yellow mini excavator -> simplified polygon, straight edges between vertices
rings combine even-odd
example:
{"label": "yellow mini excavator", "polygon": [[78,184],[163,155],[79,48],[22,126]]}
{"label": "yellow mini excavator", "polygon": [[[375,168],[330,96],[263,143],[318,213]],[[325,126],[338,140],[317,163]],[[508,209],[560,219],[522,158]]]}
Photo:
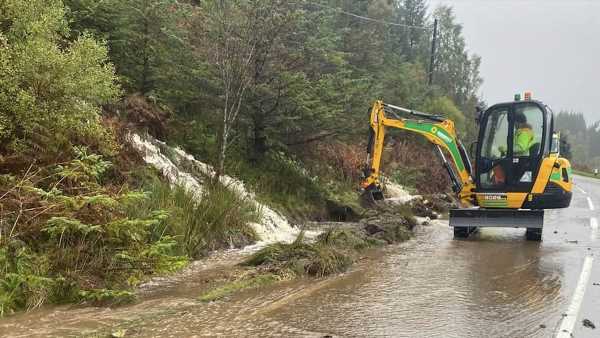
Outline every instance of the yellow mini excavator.
{"label": "yellow mini excavator", "polygon": [[[441,116],[424,113],[376,101],[370,112],[370,131],[367,162],[362,183],[363,199],[371,203],[384,198],[380,178],[380,168],[386,129],[395,128],[419,134],[435,145],[440,158],[450,177],[452,189],[459,199],[456,208],[450,210],[450,226],[454,228],[454,237],[465,238],[481,227],[504,227],[527,228],[526,234],[527,240],[541,241],[545,209],[565,208],[569,206],[572,196],[572,176],[570,162],[559,155],[559,134],[554,131],[553,114],[549,107],[539,101],[531,100],[531,93],[525,93],[525,99],[521,100],[519,95],[515,95],[515,101],[493,105],[485,111],[478,111],[479,136],[476,145],[476,159],[473,167],[464,146],[457,137],[454,122]],[[450,156],[452,163],[448,161],[445,151]]]}

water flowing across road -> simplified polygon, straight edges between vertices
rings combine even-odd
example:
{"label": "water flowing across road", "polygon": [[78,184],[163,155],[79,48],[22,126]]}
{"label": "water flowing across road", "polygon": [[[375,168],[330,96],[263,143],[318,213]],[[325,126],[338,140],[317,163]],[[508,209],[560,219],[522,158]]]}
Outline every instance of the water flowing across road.
{"label": "water flowing across road", "polygon": [[[5,336],[65,336],[122,329],[127,329],[127,336],[141,337],[233,336],[322,336],[467,337],[550,337],[558,335],[563,327],[576,337],[597,337],[600,331],[582,326],[583,318],[600,325],[600,267],[597,259],[593,263],[587,279],[581,281],[583,263],[600,254],[592,219],[598,216],[589,206],[587,197],[600,204],[600,184],[595,181],[577,177],[578,185],[587,193],[577,192],[570,209],[547,211],[542,243],[526,242],[523,229],[485,229],[469,240],[454,240],[450,229],[444,221],[417,228],[415,240],[369,253],[347,274],[321,280],[299,280],[280,283],[266,288],[241,292],[222,302],[202,303],[197,300],[203,275],[211,269],[199,271],[184,283],[178,283],[146,297],[138,304],[113,310],[88,308],[42,310],[9,318],[0,322],[0,333]],[[579,303],[572,301],[583,283],[586,287]]]}

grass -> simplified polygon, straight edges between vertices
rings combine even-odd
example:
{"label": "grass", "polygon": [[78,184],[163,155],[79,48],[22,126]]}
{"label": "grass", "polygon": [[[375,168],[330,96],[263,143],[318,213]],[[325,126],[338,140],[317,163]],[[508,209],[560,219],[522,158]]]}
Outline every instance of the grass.
{"label": "grass", "polygon": [[132,215],[145,214],[157,209],[167,211],[167,215],[161,225],[155,229],[155,235],[168,234],[177,238],[185,254],[193,258],[198,258],[214,250],[231,247],[239,247],[256,241],[256,235],[248,224],[259,220],[259,211],[252,202],[240,197],[219,183],[205,186],[205,190],[200,197],[193,195],[180,187],[173,188],[155,177],[144,184],[144,188],[148,193],[148,197],[144,203],[136,205],[131,211]]}
{"label": "grass", "polygon": [[393,221],[388,224],[377,225],[368,223],[361,228],[351,228],[331,229],[321,234],[313,241],[306,240],[302,232],[293,243],[278,243],[272,244],[262,249],[247,259],[242,265],[249,266],[262,267],[283,275],[322,277],[346,271],[354,262],[358,254],[366,249],[383,245],[400,242],[410,238],[409,224],[404,221]]}
{"label": "grass", "polygon": [[585,171],[573,169],[573,173],[577,175],[583,176],[600,179],[600,174],[598,175],[594,175],[593,173]]}
{"label": "grass", "polygon": [[266,273],[268,274],[261,274],[233,281],[208,291],[200,296],[198,300],[205,302],[209,302],[222,299],[236,292],[244,290],[257,288],[272,284],[279,280],[279,277],[273,274]]}
{"label": "grass", "polygon": [[259,251],[243,263],[247,266],[261,266],[277,272],[283,275],[289,275],[298,276],[305,275],[317,277],[321,277],[345,271],[352,263],[352,258],[348,249],[336,243],[328,243],[322,238],[318,239],[315,243],[308,243],[300,237],[294,242],[289,244],[281,243],[273,244]]}
{"label": "grass", "polygon": [[401,215],[397,215],[391,220],[377,224],[368,222],[361,227],[331,229],[321,234],[314,240],[305,239],[304,233],[300,233],[293,243],[274,243],[260,250],[245,260],[240,265],[246,268],[254,269],[250,277],[242,277],[209,290],[200,296],[201,301],[213,301],[222,299],[238,291],[253,288],[257,288],[283,280],[287,280],[302,277],[311,277],[320,278],[344,272],[348,270],[366,249],[404,241],[410,238],[411,234],[410,229],[412,220]]}
{"label": "grass", "polygon": [[222,299],[236,292],[248,289],[262,287],[283,280],[291,279],[302,276],[322,277],[345,271],[351,266],[354,261],[356,253],[368,247],[382,243],[361,238],[358,233],[350,230],[331,230],[318,237],[316,241],[312,242],[307,241],[302,232],[293,243],[274,243],[262,249],[244,261],[241,265],[247,268],[255,269],[250,277],[244,276],[209,290],[200,296],[201,301],[213,301]]}
{"label": "grass", "polygon": [[79,297],[81,301],[86,302],[92,304],[96,306],[119,305],[127,304],[133,302],[135,299],[135,295],[132,291],[119,290],[95,289],[93,290],[83,290],[79,292]]}
{"label": "grass", "polygon": [[292,218],[299,219],[326,217],[327,213],[325,206],[326,194],[323,188],[316,179],[311,178],[309,174],[296,162],[278,156],[268,155],[266,159],[256,164],[243,161],[238,162],[236,166],[230,169],[234,175],[246,182],[252,191],[256,192],[258,198],[263,202],[284,212]]}

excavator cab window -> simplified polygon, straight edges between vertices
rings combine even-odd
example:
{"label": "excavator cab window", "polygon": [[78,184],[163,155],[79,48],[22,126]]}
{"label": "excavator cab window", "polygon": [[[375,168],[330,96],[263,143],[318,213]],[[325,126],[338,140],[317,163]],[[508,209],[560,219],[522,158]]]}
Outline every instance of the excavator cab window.
{"label": "excavator cab window", "polygon": [[522,103],[514,106],[513,140],[513,187],[522,187],[526,191],[530,190],[529,188],[534,179],[535,174],[539,162],[542,140],[544,133],[544,112],[535,104]]}
{"label": "excavator cab window", "polygon": [[534,182],[544,150],[544,144],[546,120],[546,113],[542,105],[534,101],[522,101],[493,106],[484,113],[481,120],[480,141],[477,153],[477,166],[476,181],[478,190],[482,191],[523,192],[530,191]]}

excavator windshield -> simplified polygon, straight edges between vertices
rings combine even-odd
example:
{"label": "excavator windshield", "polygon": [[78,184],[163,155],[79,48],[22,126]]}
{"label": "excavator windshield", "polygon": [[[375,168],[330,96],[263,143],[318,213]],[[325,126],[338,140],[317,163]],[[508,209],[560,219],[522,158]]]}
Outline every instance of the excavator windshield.
{"label": "excavator windshield", "polygon": [[490,108],[484,114],[480,131],[480,142],[477,155],[477,173],[476,177],[478,189],[484,191],[530,191],[532,185],[535,180],[536,172],[542,158],[545,133],[546,113],[543,105],[533,101],[524,101],[497,105]]}

